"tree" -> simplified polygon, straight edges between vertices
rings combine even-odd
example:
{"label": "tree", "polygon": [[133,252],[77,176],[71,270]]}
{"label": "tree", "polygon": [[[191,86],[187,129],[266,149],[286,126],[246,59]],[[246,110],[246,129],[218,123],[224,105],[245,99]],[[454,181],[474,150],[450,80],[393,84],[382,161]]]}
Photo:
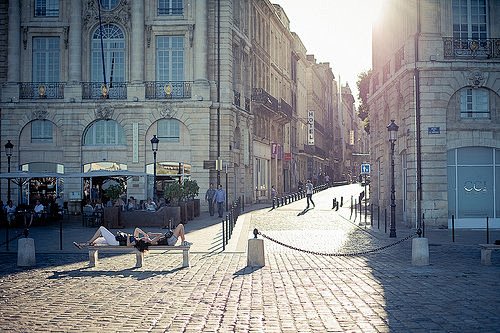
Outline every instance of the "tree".
{"label": "tree", "polygon": [[358,117],[363,120],[365,132],[369,133],[369,115],[368,98],[370,82],[372,74],[371,68],[370,70],[363,72],[358,75],[358,81],[356,82],[358,89],[358,99],[360,102],[358,109]]}

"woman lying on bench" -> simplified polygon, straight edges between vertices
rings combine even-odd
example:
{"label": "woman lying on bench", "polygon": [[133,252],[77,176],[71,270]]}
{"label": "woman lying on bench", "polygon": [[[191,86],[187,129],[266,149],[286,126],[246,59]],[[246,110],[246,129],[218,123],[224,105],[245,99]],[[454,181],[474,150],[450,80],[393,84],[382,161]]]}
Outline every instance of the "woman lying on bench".
{"label": "woman lying on bench", "polygon": [[[179,224],[175,229],[164,234],[162,233],[158,233],[146,232],[139,228],[135,228],[133,235],[127,235],[126,246],[135,246],[140,241],[149,245],[163,245],[174,246],[177,242],[178,238],[181,238],[181,246],[189,246],[193,244],[186,241],[185,236],[184,228],[183,224]],[[72,242],[77,248],[82,249],[86,246],[103,245],[112,245],[117,246],[121,244],[113,233],[103,226],[100,226],[91,239],[85,243]]]}

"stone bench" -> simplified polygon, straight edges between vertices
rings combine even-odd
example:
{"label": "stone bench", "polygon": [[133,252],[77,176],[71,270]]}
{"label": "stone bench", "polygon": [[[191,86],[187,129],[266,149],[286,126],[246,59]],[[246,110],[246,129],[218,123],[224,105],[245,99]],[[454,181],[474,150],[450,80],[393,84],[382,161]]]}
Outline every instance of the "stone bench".
{"label": "stone bench", "polygon": [[486,265],[491,265],[491,255],[492,251],[496,250],[500,250],[500,245],[490,244],[479,244],[479,245],[481,249],[481,264]]}
{"label": "stone bench", "polygon": [[[144,262],[144,252],[138,251],[135,247],[129,246],[118,246],[104,245],[102,246],[89,246],[89,267],[96,267],[98,264],[98,254],[101,250],[102,252],[123,253],[136,253],[136,268],[142,267]],[[173,251],[183,251],[183,262],[182,267],[189,267],[189,254],[190,246],[170,246],[156,245],[152,245],[148,247],[148,251],[162,251],[166,252]]]}

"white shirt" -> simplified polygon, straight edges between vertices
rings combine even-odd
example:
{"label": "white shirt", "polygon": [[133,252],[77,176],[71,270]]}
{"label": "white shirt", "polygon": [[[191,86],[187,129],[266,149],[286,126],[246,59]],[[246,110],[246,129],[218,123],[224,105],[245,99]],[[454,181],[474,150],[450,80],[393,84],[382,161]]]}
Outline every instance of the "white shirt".
{"label": "white shirt", "polygon": [[313,184],[311,182],[307,182],[309,183],[306,183],[306,194],[313,194]]}
{"label": "white shirt", "polygon": [[34,212],[36,213],[40,213],[43,212],[44,208],[44,205],[40,203],[41,204],[37,204],[34,208]]}

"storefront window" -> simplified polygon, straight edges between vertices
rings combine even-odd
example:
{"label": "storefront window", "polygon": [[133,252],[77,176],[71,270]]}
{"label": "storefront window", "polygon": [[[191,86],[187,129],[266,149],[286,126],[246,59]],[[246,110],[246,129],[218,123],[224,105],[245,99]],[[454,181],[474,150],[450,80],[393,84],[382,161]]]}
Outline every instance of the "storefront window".
{"label": "storefront window", "polygon": [[493,226],[494,222],[500,215],[500,195],[498,195],[500,188],[500,168],[498,154],[499,156],[500,150],[488,147],[465,147],[448,151],[448,210],[450,220],[452,215],[455,216],[456,226],[461,227],[471,227],[486,228],[486,217],[490,218]]}

